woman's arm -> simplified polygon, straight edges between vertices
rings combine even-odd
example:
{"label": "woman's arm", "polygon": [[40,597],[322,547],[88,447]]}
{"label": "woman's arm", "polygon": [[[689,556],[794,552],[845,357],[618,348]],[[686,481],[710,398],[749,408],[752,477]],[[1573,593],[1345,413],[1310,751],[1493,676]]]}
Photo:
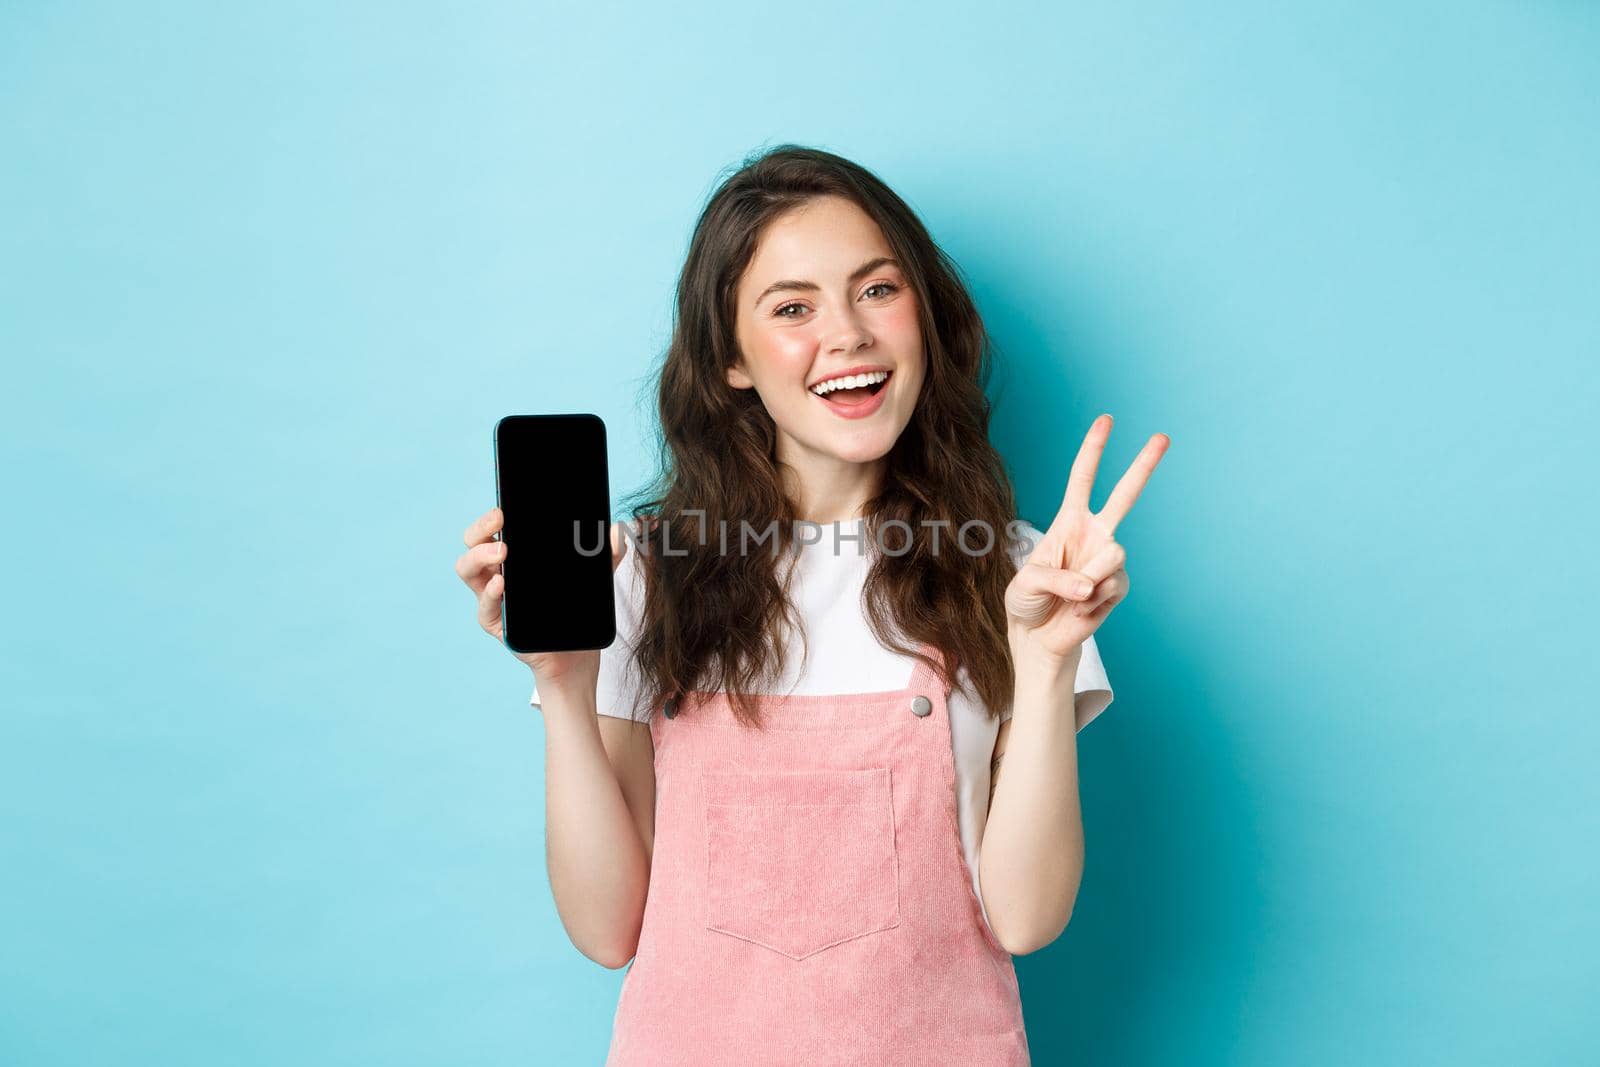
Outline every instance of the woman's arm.
{"label": "woman's arm", "polygon": [[1090,495],[1112,422],[1108,414],[1096,417],[1073,463],[1064,500],[1053,522],[1036,543],[1006,590],[1007,631],[1015,674],[1014,705],[1004,780],[997,784],[980,851],[980,884],[996,938],[1015,955],[1035,951],[1057,938],[1070,919],[1083,870],[1084,848],[1077,767],[1075,685],[1084,645],[1129,591],[1125,549],[1113,539],[1117,525],[1125,518],[1171,441],[1165,434],[1153,435],[1114,487],[1100,513],[1089,511]]}
{"label": "woman's arm", "polygon": [[[1083,871],[1085,854],[1078,779],[1074,685],[1081,647],[1060,673],[1041,676],[1022,671],[1017,676],[1012,718],[1000,725],[992,766],[990,807],[980,847],[980,884],[984,907],[997,939],[1013,956],[1034,952],[1056,940],[1070,920]],[[999,774],[1003,755],[1006,773]]]}
{"label": "woman's arm", "polygon": [[642,922],[653,848],[654,797],[653,748],[648,724],[597,713],[593,686],[575,693],[541,688],[541,706],[546,726],[546,856],[553,896],[568,936],[583,955],[611,969],[623,967],[635,954]]}

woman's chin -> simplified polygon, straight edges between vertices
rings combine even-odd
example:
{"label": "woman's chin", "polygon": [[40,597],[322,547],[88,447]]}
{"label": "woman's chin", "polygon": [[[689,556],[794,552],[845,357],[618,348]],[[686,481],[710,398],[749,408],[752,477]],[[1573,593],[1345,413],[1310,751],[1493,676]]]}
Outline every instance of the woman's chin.
{"label": "woman's chin", "polygon": [[859,439],[838,442],[827,451],[840,461],[858,464],[868,464],[883,459],[890,451],[894,441],[885,434],[867,434]]}
{"label": "woman's chin", "polygon": [[[797,434],[780,430],[780,438],[788,438],[787,446],[819,458],[854,464],[870,464],[884,459],[891,451],[899,435],[897,428],[887,422],[875,425],[877,419],[863,421],[855,427],[838,425],[841,420],[832,420],[834,424],[821,426],[809,425],[804,432]],[[786,450],[785,445],[780,443],[780,459]]]}

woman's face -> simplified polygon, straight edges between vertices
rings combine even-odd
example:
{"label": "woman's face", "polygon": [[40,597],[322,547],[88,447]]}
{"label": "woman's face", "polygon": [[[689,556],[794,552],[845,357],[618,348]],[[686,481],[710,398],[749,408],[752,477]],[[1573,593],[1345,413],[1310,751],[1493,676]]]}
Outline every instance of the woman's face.
{"label": "woman's face", "polygon": [[[755,388],[777,428],[778,460],[796,469],[815,500],[834,495],[826,486],[861,481],[860,465],[878,466],[910,420],[924,378],[925,358],[915,296],[876,222],[852,201],[829,195],[815,199],[770,223],[738,287],[736,335],[742,359],[726,373],[733,388]],[[814,387],[849,371],[877,372],[867,386],[836,390],[819,397]]]}

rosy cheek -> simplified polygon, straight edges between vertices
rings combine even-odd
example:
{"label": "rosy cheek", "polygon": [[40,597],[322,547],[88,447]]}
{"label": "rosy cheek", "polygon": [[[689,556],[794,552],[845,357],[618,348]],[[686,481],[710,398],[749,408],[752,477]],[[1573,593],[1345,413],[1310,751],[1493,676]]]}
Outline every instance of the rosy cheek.
{"label": "rosy cheek", "polygon": [[799,341],[790,330],[745,338],[741,346],[752,367],[753,373],[764,389],[785,388],[792,382],[802,385],[812,361],[814,344]]}
{"label": "rosy cheek", "polygon": [[803,377],[812,363],[816,348],[816,339],[804,335],[805,331],[797,330],[788,330],[768,339],[767,348],[770,365],[778,377]]}
{"label": "rosy cheek", "polygon": [[911,337],[919,333],[920,327],[915,301],[909,298],[897,301],[886,310],[885,326],[900,336]]}

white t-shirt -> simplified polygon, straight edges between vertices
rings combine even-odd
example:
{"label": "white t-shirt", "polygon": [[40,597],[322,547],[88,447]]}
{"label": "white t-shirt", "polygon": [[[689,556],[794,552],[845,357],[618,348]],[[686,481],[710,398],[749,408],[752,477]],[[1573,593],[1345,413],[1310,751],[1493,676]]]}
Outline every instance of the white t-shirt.
{"label": "white t-shirt", "polygon": [[[785,694],[855,693],[898,690],[907,686],[917,661],[882,647],[867,622],[861,596],[870,563],[871,539],[865,536],[863,517],[830,524],[812,524],[800,553],[790,591],[809,643],[809,659],[802,664],[799,634],[792,634],[785,672],[776,691]],[[991,760],[1000,722],[1012,716],[1008,706],[998,719],[990,719],[973,694],[963,666],[948,700],[956,782],[958,818],[962,846],[981,907],[982,897],[978,877],[979,846],[988,811]],[[638,680],[629,663],[641,615],[644,590],[636,540],[618,567],[614,581],[617,637],[600,655],[597,703],[599,713],[627,718],[635,705]],[[1075,682],[1075,713],[1079,730],[1101,713],[1114,697],[1092,635],[1085,641]],[[1019,567],[1043,534],[1025,521],[1021,529],[1026,539],[1013,544],[1012,555]],[[898,546],[897,535],[885,535],[885,545]],[[540,704],[536,686],[529,703]]]}

